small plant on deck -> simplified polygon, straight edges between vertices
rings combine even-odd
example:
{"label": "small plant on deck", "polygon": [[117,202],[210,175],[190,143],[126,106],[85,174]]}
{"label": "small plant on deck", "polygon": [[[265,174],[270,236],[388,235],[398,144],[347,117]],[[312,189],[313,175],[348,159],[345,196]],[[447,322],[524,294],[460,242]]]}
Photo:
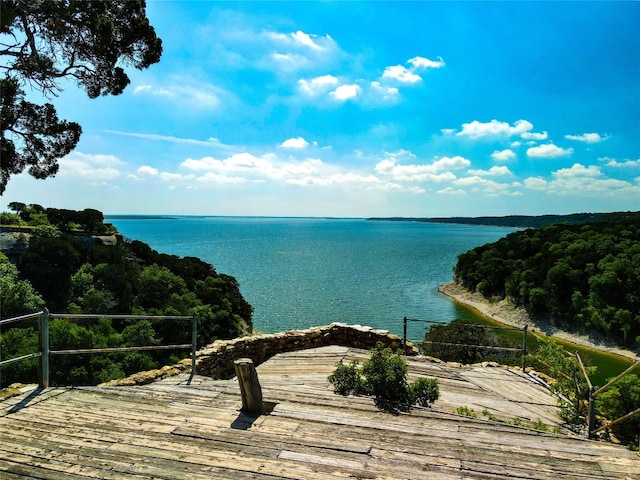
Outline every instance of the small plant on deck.
{"label": "small plant on deck", "polygon": [[393,411],[400,409],[405,409],[412,405],[428,406],[439,398],[439,392],[437,379],[420,378],[411,384],[407,382],[407,363],[400,355],[394,354],[390,348],[385,348],[382,343],[378,343],[371,351],[371,357],[360,367],[359,363],[354,360],[348,365],[338,362],[334,371],[328,378],[336,393],[346,396],[350,394],[373,396],[378,407],[384,410]]}

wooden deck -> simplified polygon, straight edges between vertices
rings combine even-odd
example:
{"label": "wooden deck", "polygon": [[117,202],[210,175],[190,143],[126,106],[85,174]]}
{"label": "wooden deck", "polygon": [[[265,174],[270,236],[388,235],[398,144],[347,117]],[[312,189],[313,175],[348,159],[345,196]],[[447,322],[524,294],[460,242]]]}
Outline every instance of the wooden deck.
{"label": "wooden deck", "polygon": [[187,376],[177,376],[145,386],[100,388],[96,387],[36,389],[0,403],[0,479],[7,480],[30,478],[47,479],[69,478],[126,479],[447,479],[640,479],[640,457],[625,448],[563,435],[546,434],[498,422],[462,417],[451,413],[456,407],[467,406],[480,414],[484,408],[503,421],[516,417],[533,422],[539,418],[551,426],[558,424],[552,395],[516,371],[499,368],[456,368],[419,359],[408,358],[410,376],[432,376],[440,379],[441,399],[430,409],[416,409],[396,415],[377,411],[371,399],[333,395],[326,380],[337,360],[366,359],[368,352],[338,346],[279,355],[257,368],[266,401],[271,402],[272,414],[253,418],[240,413],[241,399],[236,380],[219,381],[197,376],[187,385]]}

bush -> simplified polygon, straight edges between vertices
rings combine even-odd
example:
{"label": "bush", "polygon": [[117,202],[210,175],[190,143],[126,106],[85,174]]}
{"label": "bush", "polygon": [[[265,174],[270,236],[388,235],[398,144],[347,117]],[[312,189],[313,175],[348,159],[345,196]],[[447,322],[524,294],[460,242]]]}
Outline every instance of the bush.
{"label": "bush", "polygon": [[350,394],[357,394],[363,390],[362,379],[357,360],[353,360],[348,366],[339,361],[336,365],[336,369],[328,378],[329,382],[333,385],[335,393],[336,393],[346,396]]}
{"label": "bush", "polygon": [[405,360],[399,355],[393,354],[390,348],[385,348],[383,344],[379,342],[371,352],[371,357],[360,367],[356,359],[346,366],[343,362],[337,362],[335,371],[327,378],[334,388],[334,392],[343,395],[368,395],[373,396],[377,406],[384,410],[393,411],[413,405],[428,406],[440,397],[437,379],[420,378],[411,384],[406,381],[407,367]]}
{"label": "bush", "polygon": [[439,388],[437,379],[433,378],[419,378],[409,385],[409,394],[411,403],[420,406],[427,407],[439,398]]}

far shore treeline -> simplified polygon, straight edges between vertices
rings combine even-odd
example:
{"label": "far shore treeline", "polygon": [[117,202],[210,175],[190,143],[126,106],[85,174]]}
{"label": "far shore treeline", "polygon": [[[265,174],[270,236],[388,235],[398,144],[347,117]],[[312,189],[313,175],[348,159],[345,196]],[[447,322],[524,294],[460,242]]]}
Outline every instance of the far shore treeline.
{"label": "far shore treeline", "polygon": [[[198,344],[202,346],[216,339],[230,339],[252,331],[252,308],[241,295],[237,281],[234,277],[216,272],[214,267],[194,257],[181,257],[159,253],[140,241],[123,239],[111,225],[103,223],[103,213],[92,209],[80,211],[53,209],[18,203],[9,206],[16,213],[6,212],[0,214],[3,253],[0,253],[0,319],[36,312],[46,306],[52,313],[79,313],[161,315],[195,315],[198,323]],[[52,350],[133,346],[161,344],[183,344],[191,342],[191,324],[184,321],[133,321],[104,318],[100,320],[68,320],[60,318],[52,320],[50,328]],[[134,352],[51,357],[52,383],[60,385],[95,384],[164,365],[186,356],[185,352]],[[35,352],[38,348],[35,324],[22,321],[9,324],[1,330],[0,345],[3,360]],[[0,388],[15,382],[36,382],[36,359],[3,365],[0,377]]]}

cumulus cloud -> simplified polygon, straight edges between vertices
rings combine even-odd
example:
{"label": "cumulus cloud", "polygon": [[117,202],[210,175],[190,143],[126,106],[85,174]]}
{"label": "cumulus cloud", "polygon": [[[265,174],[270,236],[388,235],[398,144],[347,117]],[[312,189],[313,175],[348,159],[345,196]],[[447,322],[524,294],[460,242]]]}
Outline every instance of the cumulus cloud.
{"label": "cumulus cloud", "polygon": [[467,195],[467,191],[460,189],[453,189],[455,188],[449,186],[436,192],[437,194],[450,195],[457,195],[462,196]]}
{"label": "cumulus cloud", "polygon": [[497,150],[493,152],[491,156],[493,160],[498,161],[505,162],[515,158],[516,155],[512,150],[508,149],[504,149],[506,150],[497,151]]}
{"label": "cumulus cloud", "polygon": [[419,69],[436,68],[440,68],[445,66],[445,63],[442,57],[437,57],[437,61],[434,61],[424,57],[417,56],[408,60],[408,63],[412,65],[413,68]]}
{"label": "cumulus cloud", "polygon": [[394,66],[388,66],[384,71],[382,77],[384,79],[390,80],[394,80],[398,82],[403,83],[413,84],[421,81],[422,78],[411,70],[401,65]]}
{"label": "cumulus cloud", "polygon": [[472,193],[482,193],[487,196],[494,197],[511,195],[511,184],[501,183],[476,175],[469,177],[464,177],[456,179],[452,183],[459,187],[468,187]]}
{"label": "cumulus cloud", "polygon": [[515,122],[513,126],[508,123],[494,119],[489,122],[481,122],[477,120],[468,123],[464,123],[460,132],[456,133],[457,136],[464,136],[472,139],[476,139],[489,136],[504,136],[508,137],[516,135],[522,135],[528,133],[533,128],[533,124],[526,120],[519,120]]}
{"label": "cumulus cloud", "polygon": [[615,159],[605,158],[607,159],[598,159],[601,160],[606,160],[607,162],[605,165],[609,167],[620,168],[633,168],[640,167],[640,159],[634,160],[629,159],[622,161],[618,161]]}
{"label": "cumulus cloud", "polygon": [[299,30],[291,33],[264,32],[264,38],[272,41],[274,45],[288,50],[297,49],[307,49],[317,51],[324,51],[333,49],[337,46],[331,35],[323,35],[309,34]]}
{"label": "cumulus cloud", "polygon": [[398,98],[399,94],[399,89],[395,87],[386,86],[381,84],[381,83],[376,81],[372,81],[370,85],[373,93],[384,100],[394,100]]}
{"label": "cumulus cloud", "polygon": [[222,97],[227,93],[222,89],[208,83],[184,78],[179,78],[167,85],[160,86],[150,85],[143,85],[139,86],[134,89],[134,94],[140,94],[163,97],[164,99],[199,109],[214,109],[220,106]]}
{"label": "cumulus cloud", "polygon": [[144,166],[140,166],[137,170],[137,174],[140,176],[154,177],[159,175],[159,170],[153,167],[146,165],[142,165]]}
{"label": "cumulus cloud", "polygon": [[565,135],[565,138],[571,140],[578,141],[590,144],[597,143],[607,140],[609,137],[606,135],[602,136],[598,133],[585,133],[578,135]]}
{"label": "cumulus cloud", "polygon": [[115,179],[121,175],[119,168],[126,164],[115,156],[111,155],[97,154],[86,154],[75,151],[59,160],[60,169],[58,175],[60,176],[77,177],[94,181],[102,181]]}
{"label": "cumulus cloud", "polygon": [[548,187],[548,182],[544,178],[538,177],[530,177],[525,179],[523,183],[526,188],[533,190],[544,190]]}
{"label": "cumulus cloud", "polygon": [[322,76],[316,77],[309,80],[301,79],[298,82],[299,87],[302,92],[310,96],[317,96],[328,92],[338,84],[338,79],[331,75],[324,75]]}
{"label": "cumulus cloud", "polygon": [[559,147],[552,143],[547,143],[549,144],[545,144],[527,149],[527,156],[534,158],[555,158],[559,157],[568,156],[574,152],[573,148],[568,148],[566,149]]}
{"label": "cumulus cloud", "polygon": [[457,170],[468,167],[472,162],[460,156],[452,157],[444,157],[436,160],[430,164],[416,164],[402,165],[398,164],[397,154],[390,154],[389,157],[377,163],[375,167],[376,172],[390,177],[397,181],[427,181],[438,182],[451,181],[457,178],[450,170]]}
{"label": "cumulus cloud", "polygon": [[439,56],[437,62],[424,57],[417,56],[408,60],[409,67],[407,67],[400,65],[389,66],[385,68],[382,77],[383,80],[398,82],[404,84],[414,84],[420,82],[423,78],[416,72],[431,68],[440,68],[445,66],[444,60]]}
{"label": "cumulus cloud", "polygon": [[295,138],[290,138],[281,143],[279,147],[283,148],[296,149],[301,149],[305,148],[310,144],[302,137],[293,137]]}
{"label": "cumulus cloud", "polygon": [[469,170],[469,174],[473,175],[482,176],[499,176],[512,175],[512,173],[507,166],[494,166],[487,170]]}
{"label": "cumulus cloud", "polygon": [[546,131],[542,132],[527,132],[529,131],[521,133],[521,137],[526,140],[537,141],[545,140],[548,138],[548,134]]}
{"label": "cumulus cloud", "polygon": [[355,84],[349,85],[342,85],[337,88],[329,94],[333,98],[340,101],[344,101],[355,98],[360,94],[361,90],[360,86]]}

